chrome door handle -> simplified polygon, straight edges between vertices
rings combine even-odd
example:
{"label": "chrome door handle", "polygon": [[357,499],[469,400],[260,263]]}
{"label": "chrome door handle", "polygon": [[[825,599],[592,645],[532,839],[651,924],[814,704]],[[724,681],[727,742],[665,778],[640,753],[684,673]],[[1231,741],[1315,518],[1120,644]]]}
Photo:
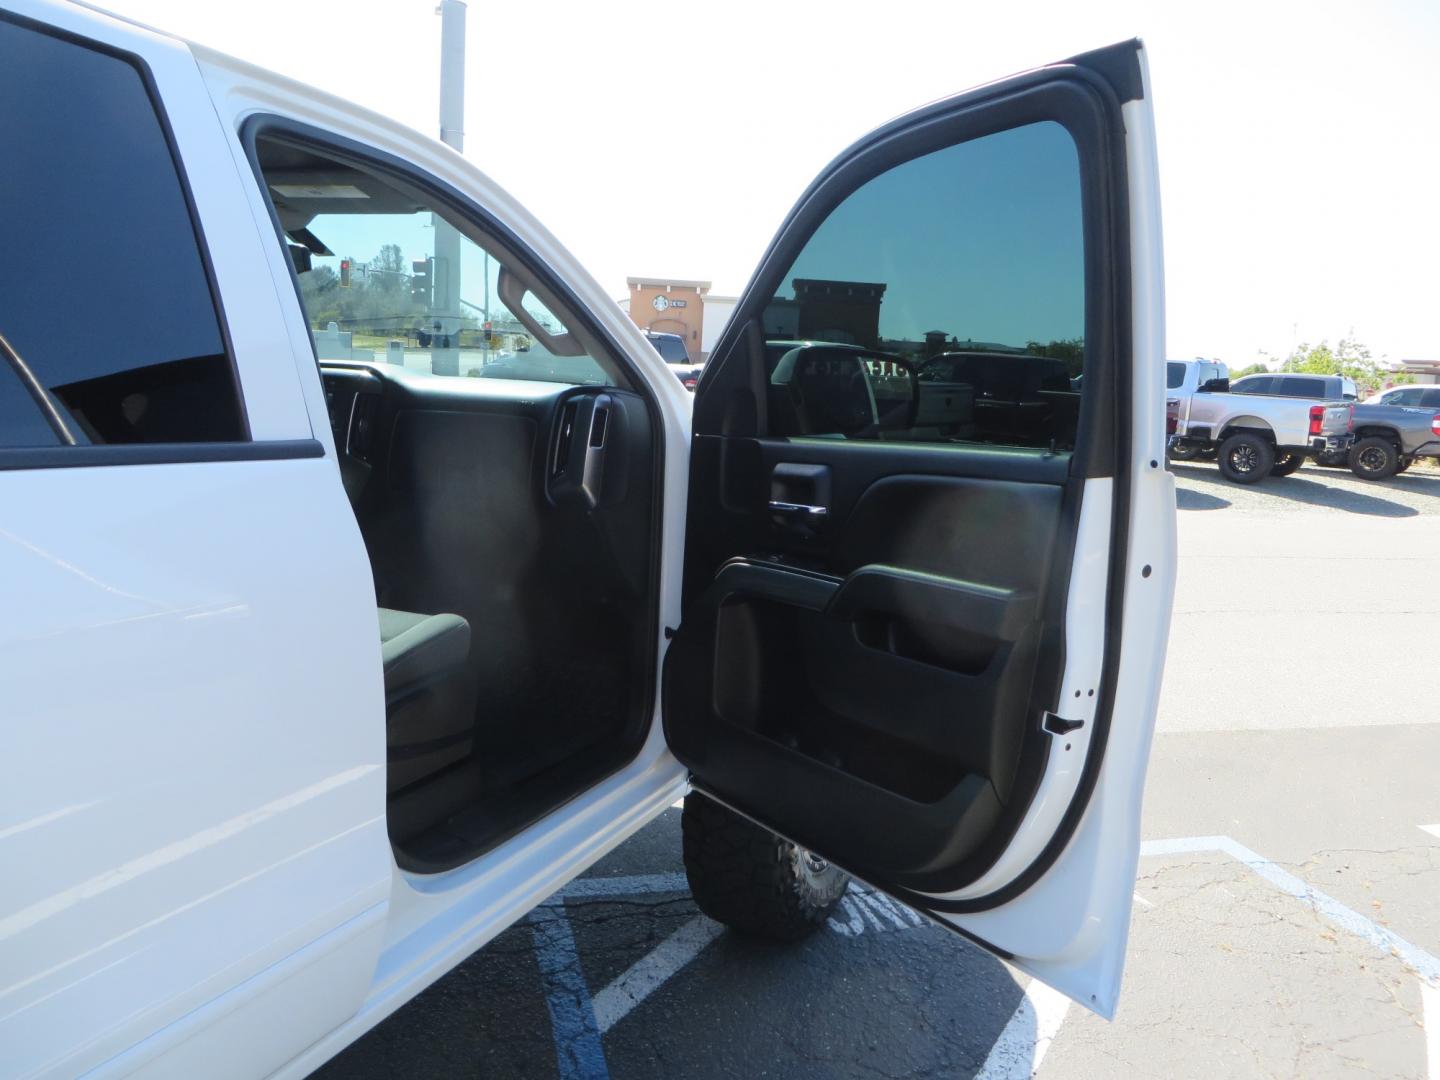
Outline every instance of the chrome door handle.
{"label": "chrome door handle", "polygon": [[795,516],[804,516],[814,518],[825,517],[828,513],[828,506],[796,503],[772,499],[768,503],[768,508],[772,513]]}

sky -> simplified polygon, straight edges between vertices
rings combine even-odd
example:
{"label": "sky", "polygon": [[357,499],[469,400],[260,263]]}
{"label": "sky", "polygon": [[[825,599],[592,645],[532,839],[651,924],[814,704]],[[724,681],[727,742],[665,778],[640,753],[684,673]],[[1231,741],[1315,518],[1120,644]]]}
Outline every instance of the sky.
{"label": "sky", "polygon": [[[1379,358],[1440,358],[1440,9],[1434,0],[1176,3],[1126,0],[988,5],[930,0],[680,3],[473,3],[467,17],[466,156],[531,209],[618,299],[629,275],[709,280],[716,294],[738,294],[789,208],[820,169],[850,143],[897,114],[979,83],[1136,35],[1146,41],[1153,86],[1163,205],[1169,356],[1215,356],[1235,366],[1286,354],[1301,342],[1359,339]],[[102,7],[316,85],[431,134],[438,132],[439,21],[433,0],[101,0]]]}

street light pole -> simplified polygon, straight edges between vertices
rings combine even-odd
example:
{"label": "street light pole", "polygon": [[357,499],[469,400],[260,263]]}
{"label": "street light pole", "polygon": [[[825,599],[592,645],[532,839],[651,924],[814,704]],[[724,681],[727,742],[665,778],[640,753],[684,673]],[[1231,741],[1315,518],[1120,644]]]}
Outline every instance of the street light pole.
{"label": "street light pole", "polygon": [[[435,374],[459,375],[459,334],[462,323],[461,302],[461,239],[458,230],[437,213],[432,215],[435,243],[435,266],[433,324],[445,346],[432,345],[431,368]],[[463,0],[442,0],[436,10],[441,19],[441,40],[439,110],[440,139],[458,152],[463,152],[465,33],[466,6]]]}
{"label": "street light pole", "polygon": [[437,12],[441,18],[440,106],[439,116],[441,141],[463,153],[464,73],[466,4],[461,0],[441,0]]}

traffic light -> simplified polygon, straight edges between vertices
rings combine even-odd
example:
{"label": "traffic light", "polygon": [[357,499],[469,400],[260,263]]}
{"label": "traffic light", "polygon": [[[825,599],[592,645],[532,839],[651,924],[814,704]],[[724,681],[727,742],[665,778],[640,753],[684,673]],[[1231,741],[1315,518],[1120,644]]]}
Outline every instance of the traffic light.
{"label": "traffic light", "polygon": [[433,259],[412,261],[411,290],[412,299],[427,310],[433,305]]}
{"label": "traffic light", "polygon": [[339,285],[346,288],[351,287],[351,259],[341,259],[340,266],[340,276]]}
{"label": "traffic light", "polygon": [[486,343],[490,343],[493,339],[492,323],[489,321],[485,321],[483,325],[483,336]]}

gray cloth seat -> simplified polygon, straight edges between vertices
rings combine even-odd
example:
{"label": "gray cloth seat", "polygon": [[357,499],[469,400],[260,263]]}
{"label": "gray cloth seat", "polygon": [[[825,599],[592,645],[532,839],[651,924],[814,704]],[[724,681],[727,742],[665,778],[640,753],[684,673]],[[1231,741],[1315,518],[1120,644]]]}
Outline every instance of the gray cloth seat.
{"label": "gray cloth seat", "polygon": [[470,650],[470,628],[466,619],[454,614],[427,615],[379,607],[378,612],[386,700],[394,700],[410,691],[419,689],[464,666]]}

